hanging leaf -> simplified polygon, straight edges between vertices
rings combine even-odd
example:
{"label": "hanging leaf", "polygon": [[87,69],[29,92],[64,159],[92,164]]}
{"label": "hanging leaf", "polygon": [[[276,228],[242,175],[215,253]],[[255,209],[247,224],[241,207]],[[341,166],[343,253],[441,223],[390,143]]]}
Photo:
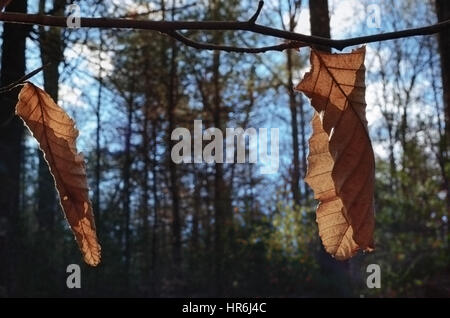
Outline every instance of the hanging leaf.
{"label": "hanging leaf", "polygon": [[43,153],[55,182],[56,187],[59,194],[61,204],[67,220],[75,236],[86,263],[92,266],[98,265],[100,261],[100,246],[97,240],[95,225],[91,203],[88,196],[88,188],[84,160],[82,154],[78,154],[76,147],[76,141],[78,134],[74,121],[58,106],[46,92],[30,83],[26,83],[19,94],[19,100],[16,106],[16,114],[21,117],[32,134],[36,139]]}
{"label": "hanging leaf", "polygon": [[375,168],[374,157],[365,116],[365,69],[364,64],[365,46],[348,54],[332,54],[311,50],[311,70],[296,88],[307,95],[316,111],[312,121],[313,132],[309,142],[308,169],[305,180],[314,191],[315,197],[320,201],[316,213],[320,236],[326,251],[341,261],[353,256],[358,250],[373,251],[374,211],[374,180]]}

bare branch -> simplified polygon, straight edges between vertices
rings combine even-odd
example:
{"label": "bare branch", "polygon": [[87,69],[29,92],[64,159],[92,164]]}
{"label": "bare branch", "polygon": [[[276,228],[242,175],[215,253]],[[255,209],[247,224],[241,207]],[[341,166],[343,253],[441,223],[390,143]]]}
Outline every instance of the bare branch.
{"label": "bare branch", "polygon": [[260,0],[258,4],[258,6],[257,10],[253,16],[249,19],[249,23],[254,24],[255,24],[256,21],[259,16],[264,5],[264,1]]}
{"label": "bare branch", "polygon": [[16,87],[22,84],[26,81],[40,72],[45,68],[51,64],[52,63],[48,63],[44,65],[33,71],[28,74],[25,75],[16,81],[4,87],[0,88],[0,93],[4,93],[10,91]]}
{"label": "bare branch", "polygon": [[[80,18],[82,28],[134,29],[139,30],[152,30],[167,34],[190,46],[200,49],[223,50],[223,51],[249,53],[258,53],[273,50],[280,51],[284,49],[297,46],[288,43],[277,46],[251,49],[245,48],[235,48],[224,45],[198,43],[188,39],[176,32],[181,30],[224,31],[245,31],[274,37],[290,41],[300,42],[309,46],[318,45],[334,48],[338,50],[342,50],[347,47],[356,45],[422,35],[429,35],[434,34],[446,29],[450,28],[450,20],[428,26],[417,28],[340,40],[336,40],[315,36],[310,36],[298,33],[281,30],[257,24],[255,22],[262,9],[263,2],[260,0],[258,9],[249,21],[166,21],[136,20],[112,18]],[[47,26],[61,27],[66,28],[67,24],[66,17],[17,13],[0,13],[0,21],[11,23],[16,23]]]}
{"label": "bare branch", "polygon": [[289,41],[281,44],[270,46],[260,47],[256,48],[246,47],[239,47],[213,44],[198,42],[190,39],[177,32],[173,31],[174,32],[167,32],[166,34],[171,37],[177,40],[190,47],[203,50],[217,50],[229,52],[246,53],[262,53],[270,51],[282,51],[287,49],[298,48],[306,45],[299,42],[293,41]]}

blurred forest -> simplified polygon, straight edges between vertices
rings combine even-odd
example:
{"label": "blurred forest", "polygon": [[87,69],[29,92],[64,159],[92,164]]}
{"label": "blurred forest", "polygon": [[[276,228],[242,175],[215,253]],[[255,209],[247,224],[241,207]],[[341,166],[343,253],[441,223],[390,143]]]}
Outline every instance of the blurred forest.
{"label": "blurred forest", "polygon": [[[102,263],[95,269],[83,264],[79,250],[63,216],[51,176],[39,150],[20,119],[12,117],[18,90],[0,95],[0,296],[69,296],[208,297],[212,296],[287,297],[423,297],[450,296],[450,263],[448,222],[450,206],[449,180],[450,32],[446,31],[437,36],[417,37],[369,44],[366,58],[367,114],[376,157],[376,214],[375,251],[340,263],[324,253],[317,231],[315,216],[316,201],[304,181],[310,122],[313,112],[308,100],[293,88],[309,68],[309,48],[261,54],[242,54],[195,50],[156,32],[102,29],[63,29],[2,23],[2,37],[0,87],[6,86],[26,73],[48,62],[53,63],[33,79],[76,119],[80,135],[78,147],[85,155],[99,239],[102,246]],[[443,0],[360,1],[292,0],[267,0],[257,23],[281,29],[337,38],[379,33],[432,24],[450,18],[450,2]],[[261,175],[256,164],[175,164],[170,156],[173,145],[170,135],[177,126],[192,129],[194,119],[202,119],[204,127],[263,127],[280,129],[280,169],[275,175]],[[77,0],[82,16],[164,20],[247,20],[256,9],[257,1],[181,0]],[[240,32],[203,32],[189,31],[182,34],[204,42],[258,46],[277,43],[277,39]],[[67,15],[69,0],[13,0],[7,11]],[[82,271],[82,288],[71,290],[66,287],[66,266],[73,263],[80,264]],[[379,290],[366,287],[366,266],[373,263],[381,265],[382,285]],[[381,14],[379,29],[366,24],[369,4],[377,4]]]}

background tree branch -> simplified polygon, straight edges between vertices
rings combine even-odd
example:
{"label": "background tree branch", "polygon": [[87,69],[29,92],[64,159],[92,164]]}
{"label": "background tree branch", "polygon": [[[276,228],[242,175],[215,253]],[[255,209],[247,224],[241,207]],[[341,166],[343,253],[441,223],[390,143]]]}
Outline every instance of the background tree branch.
{"label": "background tree branch", "polygon": [[[362,44],[396,39],[415,36],[435,34],[450,28],[450,20],[419,28],[414,28],[397,31],[339,40],[335,40],[318,36],[311,36],[289,31],[281,30],[261,25],[256,23],[257,18],[262,9],[263,1],[260,1],[256,13],[247,21],[165,21],[135,20],[115,18],[80,18],[81,28],[129,29],[158,31],[172,37],[185,44],[198,49],[205,49],[229,51],[245,53],[259,53],[274,50],[280,51],[289,48],[298,47],[298,43],[283,44],[259,48],[245,48],[214,44],[202,44],[188,39],[176,32],[182,30],[215,31],[219,30],[224,31],[245,31],[291,41],[301,42],[308,46],[318,45],[342,50],[347,47]],[[59,27],[67,28],[67,18],[58,16],[17,13],[6,12],[0,14],[0,21],[11,23],[15,23]]]}

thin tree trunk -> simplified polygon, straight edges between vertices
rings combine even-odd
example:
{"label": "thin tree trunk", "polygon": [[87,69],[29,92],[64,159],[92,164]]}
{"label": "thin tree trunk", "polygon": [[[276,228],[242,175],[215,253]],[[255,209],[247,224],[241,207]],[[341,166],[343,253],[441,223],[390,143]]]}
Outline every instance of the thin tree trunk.
{"label": "thin tree trunk", "polygon": [[[326,38],[331,38],[330,31],[330,22],[328,6],[328,0],[313,0],[309,2],[310,19],[311,31],[311,35],[319,36]],[[314,48],[326,52],[331,52],[331,49],[328,47],[318,45]]]}
{"label": "thin tree trunk", "polygon": [[[389,175],[390,190],[393,191],[397,188],[397,180],[396,178],[397,174],[397,170],[394,151],[394,143],[395,145],[394,136],[394,132],[393,134],[394,129],[392,119],[392,114],[386,108],[382,108],[381,112],[386,122],[389,143],[388,147],[389,151],[389,159],[390,177]],[[382,95],[385,102],[388,100],[387,94],[388,94],[387,84],[388,82],[386,78],[386,73],[383,67],[381,67],[380,71],[382,87]],[[381,56],[377,55],[380,62],[381,62]]]}
{"label": "thin tree trunk", "polygon": [[123,209],[125,217],[125,244],[124,248],[126,281],[127,285],[129,284],[130,269],[131,259],[131,231],[130,227],[131,213],[130,205],[131,189],[131,145],[132,131],[133,109],[134,102],[133,89],[130,89],[130,96],[127,102],[127,125],[125,139],[125,160],[123,170],[123,175],[124,185],[123,194],[124,198],[123,203]]}
{"label": "thin tree trunk", "polygon": [[[441,32],[438,37],[439,41],[439,47],[441,63],[442,81],[444,105],[445,123],[445,130],[444,139],[441,143],[444,150],[442,153],[446,157],[442,159],[448,164],[449,159],[447,155],[450,145],[450,40],[450,30],[448,29]],[[436,0],[436,10],[439,21],[444,21],[450,19],[450,2],[447,0]],[[450,179],[448,169],[444,169],[443,182],[446,189],[446,198],[447,210],[450,211],[450,189],[449,191]]]}
{"label": "thin tree trunk", "polygon": [[[328,0],[316,0],[314,1],[309,1],[310,12],[311,32],[312,35],[330,38],[330,23],[328,7]],[[335,279],[334,275],[338,275],[339,272],[346,272],[350,274],[349,261],[339,262],[333,259],[325,250],[322,243],[318,257],[318,261],[320,265],[322,273],[327,276],[331,275],[330,279]],[[315,48],[326,52],[330,52],[331,48],[318,46]]]}
{"label": "thin tree trunk", "polygon": [[[215,162],[214,189],[215,230],[214,246],[215,253],[215,273],[216,291],[218,297],[223,294],[224,281],[224,269],[223,264],[225,249],[226,215],[225,206],[225,185],[223,168],[223,164]],[[213,55],[213,81],[214,91],[213,104],[214,108],[213,121],[216,128],[223,130],[221,116],[221,94],[219,78],[220,78],[219,68],[220,64],[220,52],[214,50]]]}
{"label": "thin tree trunk", "polygon": [[[151,167],[153,170],[154,177],[156,173],[156,160],[151,161],[150,154],[152,145],[150,140],[154,139],[154,151],[153,153],[156,157],[156,119],[153,125],[153,129],[150,131],[152,109],[150,105],[151,96],[146,96],[146,102],[143,107],[143,111],[144,121],[142,131],[142,151],[144,167],[143,168],[142,201],[143,233],[143,245],[142,252],[144,255],[144,272],[143,276],[147,278],[150,288],[150,296],[155,296],[155,283],[153,280],[155,277],[154,273],[156,254],[156,234],[157,210],[155,210],[155,214],[151,244],[150,241],[150,213],[149,202],[151,189],[154,196],[154,208],[156,209],[157,202],[156,187],[156,180],[154,179],[152,189],[149,180]],[[153,74],[148,64],[148,60],[145,60],[144,70],[145,82],[145,87],[150,87],[150,79]],[[149,136],[151,132],[154,136]]]}
{"label": "thin tree trunk", "polygon": [[[306,120],[305,118],[306,116],[304,108],[304,102],[302,98],[300,98],[299,108],[300,110],[300,127],[301,143],[302,147],[301,152],[302,156],[301,161],[302,159],[302,176],[303,180],[306,176],[307,170],[307,154],[308,148],[306,138]],[[303,189],[304,198],[306,201],[309,197],[309,195],[310,191],[306,183],[306,182],[303,181]]]}
{"label": "thin tree trunk", "polygon": [[[170,152],[175,143],[171,138],[171,133],[176,127],[176,121],[175,112],[177,105],[176,90],[178,89],[176,86],[177,66],[176,59],[178,52],[176,43],[174,39],[170,39],[170,49],[169,74],[167,90],[168,116],[167,139],[168,137],[168,152],[169,154],[167,158],[168,162],[170,183],[170,191],[172,199],[172,232],[173,236],[172,253],[173,263],[175,274],[175,278],[178,282],[181,278],[181,264],[182,260],[181,249],[181,223],[180,208],[179,191],[177,166],[171,158]],[[171,15],[173,21],[175,12],[173,3]],[[162,60],[164,66],[166,58],[165,52],[163,52]],[[164,6],[164,1],[162,1],[162,6]]]}
{"label": "thin tree trunk", "polygon": [[[172,226],[174,242],[173,243],[173,258],[175,267],[179,270],[181,263],[181,225],[179,193],[177,167],[169,155],[170,185],[170,189],[172,197],[172,204],[173,222]],[[168,119],[169,123],[168,128],[168,137],[170,138],[172,131],[176,128],[175,115],[176,103],[174,90],[175,90],[176,63],[175,61],[177,52],[175,41],[171,40],[172,47],[171,48],[170,71],[170,75],[168,91],[168,100],[169,108]],[[170,140],[169,146],[169,150],[173,148],[174,144],[174,141]]]}
{"label": "thin tree trunk", "polygon": [[[445,126],[447,138],[449,138],[450,134],[450,40],[450,29],[439,32],[439,46],[441,61],[441,65],[443,85],[444,96],[445,114]],[[436,9],[439,22],[444,21],[450,19],[450,2],[447,0],[436,0]]]}
{"label": "thin tree trunk", "polygon": [[[0,194],[0,296],[12,295],[14,291],[14,283],[17,247],[15,248],[16,240],[11,239],[16,235],[17,224],[19,213],[20,175],[21,175],[20,167],[23,157],[22,139],[23,135],[23,125],[21,120],[14,116],[14,109],[17,102],[17,96],[20,89],[17,88],[9,92],[0,95]],[[25,25],[3,24],[3,35],[0,78],[0,87],[5,86],[17,80],[25,74],[25,45],[28,29]],[[10,3],[6,11],[26,13],[27,9],[27,2],[23,0],[15,0]]]}
{"label": "thin tree trunk", "polygon": [[152,134],[152,138],[154,142],[153,146],[152,169],[152,174],[153,178],[152,183],[152,192],[154,204],[153,207],[153,222],[152,233],[151,264],[151,279],[153,295],[155,296],[158,295],[158,269],[157,265],[158,255],[158,231],[159,227],[158,212],[159,208],[158,189],[158,178],[156,169],[157,161],[157,128],[156,121],[153,125]]}
{"label": "thin tree trunk", "polygon": [[[221,296],[225,293],[227,270],[225,263],[225,253],[227,242],[232,242],[232,212],[230,196],[230,187],[227,186],[224,176],[224,164],[215,162],[214,167],[214,216],[215,220],[214,227],[214,265],[215,291],[217,296]],[[212,119],[214,126],[222,131],[225,131],[227,116],[226,110],[222,107],[222,87],[220,70],[221,60],[221,51],[214,51],[212,65],[212,108]],[[220,9],[221,5],[219,0],[212,1],[212,18],[215,20],[220,20]],[[223,34],[215,34],[213,37],[213,43],[223,43]]]}
{"label": "thin tree trunk", "polygon": [[100,204],[100,196],[101,174],[101,152],[100,135],[102,127],[101,126],[101,113],[103,86],[103,72],[101,60],[102,56],[101,55],[103,51],[103,42],[102,31],[100,31],[100,36],[99,59],[99,78],[97,98],[96,117],[96,153],[95,176],[95,190],[94,211],[96,219],[96,224],[99,232],[101,232],[101,225],[100,221],[101,217]]}
{"label": "thin tree trunk", "polygon": [[[211,190],[211,182],[210,182],[208,174],[205,175],[206,181],[206,186],[207,194],[205,198],[205,203],[206,213],[205,218],[203,218],[202,228],[205,229],[205,250],[208,255],[212,254],[212,235],[213,237],[212,230],[211,222],[212,218],[212,208],[211,199],[213,196],[213,194]],[[208,268],[212,270],[212,267],[211,258],[208,258]]]}
{"label": "thin tree trunk", "polygon": [[192,248],[194,253],[198,253],[199,233],[199,219],[201,207],[201,195],[202,183],[201,185],[202,180],[200,174],[200,172],[194,171],[194,175],[195,179],[194,184],[195,184],[193,200],[194,200],[193,204],[193,208],[192,231]]}
{"label": "thin tree trunk", "polygon": [[287,58],[288,84],[289,105],[291,116],[291,121],[292,137],[293,141],[292,145],[293,157],[293,169],[291,179],[291,189],[293,197],[294,203],[297,207],[301,205],[301,196],[299,184],[300,184],[300,169],[299,148],[299,144],[298,119],[297,102],[295,93],[293,87],[293,75],[292,54],[292,50],[286,50]]}
{"label": "thin tree trunk", "polygon": [[141,204],[142,212],[142,240],[143,244],[142,248],[142,252],[144,256],[144,277],[148,277],[151,278],[151,250],[149,250],[150,244],[150,237],[149,233],[150,227],[149,221],[150,215],[149,205],[150,191],[149,178],[150,164],[149,151],[150,139],[148,134],[149,132],[149,106],[145,104],[144,109],[144,121],[142,131],[142,147],[143,165],[144,163],[142,174],[142,200]]}
{"label": "thin tree trunk", "polygon": [[[298,118],[299,110],[297,104],[297,96],[294,90],[293,76],[294,64],[294,55],[292,50],[286,50],[286,68],[288,80],[285,84],[288,93],[289,101],[289,107],[291,119],[292,154],[292,169],[290,172],[290,186],[293,202],[293,206],[300,206],[302,198],[300,188],[300,184],[302,173],[300,165],[299,128]],[[301,1],[294,1],[288,0],[287,5],[289,19],[287,23],[282,22],[283,29],[292,32],[294,32],[297,25],[297,21],[301,6]],[[302,137],[302,143],[304,143],[305,134],[304,127],[304,117],[302,101],[300,97],[300,113]],[[280,2],[279,11],[280,18],[284,21],[283,13],[283,9]],[[302,144],[302,160],[306,160],[304,144]],[[303,169],[307,165],[303,164]],[[306,190],[302,193],[306,194]]]}
{"label": "thin tree trunk", "polygon": [[[58,103],[59,73],[59,65],[63,58],[63,51],[64,47],[60,28],[50,28],[47,30],[43,27],[39,27],[39,36],[41,59],[43,65],[50,63],[43,71],[44,83],[44,90]],[[42,152],[39,152],[39,167],[38,190],[38,204],[36,212],[40,227],[46,234],[52,233],[54,229],[54,225],[56,217],[57,206],[57,198],[53,178],[50,173],[48,166],[43,156]],[[53,0],[53,10],[55,15],[64,15],[65,0]],[[40,0],[39,5],[39,11],[44,14],[46,0]]]}

